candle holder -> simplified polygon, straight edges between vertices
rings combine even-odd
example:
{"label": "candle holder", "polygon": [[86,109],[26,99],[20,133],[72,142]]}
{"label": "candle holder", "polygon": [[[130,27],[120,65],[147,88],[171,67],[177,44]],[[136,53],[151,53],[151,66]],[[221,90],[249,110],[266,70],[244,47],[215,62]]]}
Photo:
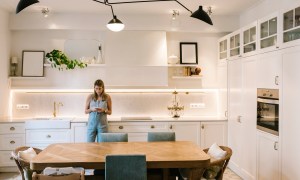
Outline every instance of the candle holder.
{"label": "candle holder", "polygon": [[11,76],[16,76],[17,67],[18,63],[18,61],[17,57],[12,57],[11,62]]}
{"label": "candle holder", "polygon": [[179,97],[177,97],[178,92],[176,91],[175,90],[172,94],[174,95],[171,102],[170,106],[167,107],[168,111],[169,109],[170,116],[171,114],[173,118],[179,118],[181,114],[182,115],[183,114],[184,106],[183,107],[180,103]]}

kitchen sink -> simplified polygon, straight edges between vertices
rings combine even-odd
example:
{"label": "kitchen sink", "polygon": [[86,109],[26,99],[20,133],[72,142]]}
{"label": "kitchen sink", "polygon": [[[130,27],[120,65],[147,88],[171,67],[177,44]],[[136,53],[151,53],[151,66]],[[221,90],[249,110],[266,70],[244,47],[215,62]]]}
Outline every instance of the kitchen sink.
{"label": "kitchen sink", "polygon": [[71,125],[71,119],[72,121],[73,117],[48,117],[36,117],[38,118],[34,118],[31,120],[26,120],[25,123],[25,129],[70,129]]}
{"label": "kitchen sink", "polygon": [[130,117],[121,117],[121,121],[142,121],[147,120],[151,120],[153,119],[149,116],[144,116],[138,117],[134,116],[136,117],[132,117],[128,116]]}

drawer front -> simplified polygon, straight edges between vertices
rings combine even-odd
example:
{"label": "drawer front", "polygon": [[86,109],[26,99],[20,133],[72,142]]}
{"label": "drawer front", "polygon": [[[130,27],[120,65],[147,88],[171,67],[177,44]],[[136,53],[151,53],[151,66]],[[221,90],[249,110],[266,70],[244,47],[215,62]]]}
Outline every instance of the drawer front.
{"label": "drawer front", "polygon": [[8,134],[6,135],[0,135],[0,150],[13,150],[17,148],[17,147],[24,146],[25,144],[25,134]]}
{"label": "drawer front", "polygon": [[145,132],[162,132],[169,131],[168,128],[168,123],[160,123],[156,122],[154,123],[150,123],[146,122],[148,123],[119,123],[109,124],[109,131],[112,132]]}
{"label": "drawer front", "polygon": [[0,123],[0,134],[12,134],[21,133],[25,133],[25,127],[24,123]]}
{"label": "drawer front", "polygon": [[16,166],[16,164],[14,160],[11,156],[11,151],[0,151],[0,167],[9,166]]}
{"label": "drawer front", "polygon": [[71,130],[69,129],[61,129],[53,130],[55,129],[47,130],[49,129],[44,129],[42,130],[26,130],[26,144],[42,144],[61,143],[65,143],[70,142],[71,136]]}

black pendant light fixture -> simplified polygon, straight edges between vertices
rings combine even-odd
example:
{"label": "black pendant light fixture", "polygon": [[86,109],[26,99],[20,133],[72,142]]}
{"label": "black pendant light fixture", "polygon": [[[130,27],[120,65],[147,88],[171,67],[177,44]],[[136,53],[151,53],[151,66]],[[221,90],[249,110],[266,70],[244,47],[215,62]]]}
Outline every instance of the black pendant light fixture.
{"label": "black pendant light fixture", "polygon": [[[111,3],[106,0],[101,1],[99,0],[92,0],[94,1],[111,7],[113,18],[112,20],[108,22],[107,27],[108,28],[113,31],[119,31],[123,30],[124,26],[124,25],[114,14],[113,10],[112,5],[120,4],[137,3],[152,2],[156,2],[163,1],[161,2],[170,1],[174,1],[176,2],[184,8],[191,13],[191,17],[201,20],[211,25],[213,25],[212,21],[207,13],[204,11],[203,10],[202,6],[199,6],[199,9],[196,11],[194,13],[181,3],[177,0],[149,0],[127,1],[115,2]],[[31,5],[40,2],[37,0],[20,0],[18,4],[16,9],[16,13],[18,13],[27,7]]]}
{"label": "black pendant light fixture", "polygon": [[211,25],[213,25],[213,24],[208,14],[204,11],[203,10],[202,6],[199,6],[199,9],[193,13],[192,13],[191,17],[193,17],[197,19],[201,20]]}
{"label": "black pendant light fixture", "polygon": [[24,9],[33,4],[38,3],[40,2],[37,0],[20,0],[17,6],[16,10],[16,14],[17,14]]}

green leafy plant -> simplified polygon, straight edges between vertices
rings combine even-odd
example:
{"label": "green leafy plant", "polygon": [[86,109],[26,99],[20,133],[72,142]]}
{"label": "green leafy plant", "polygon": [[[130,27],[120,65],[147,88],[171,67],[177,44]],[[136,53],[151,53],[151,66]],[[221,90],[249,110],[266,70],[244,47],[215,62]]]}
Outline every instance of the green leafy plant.
{"label": "green leafy plant", "polygon": [[62,51],[54,49],[54,50],[50,51],[52,52],[46,54],[46,59],[47,57],[51,64],[52,69],[53,68],[58,68],[60,70],[67,69],[65,70],[72,69],[77,68],[75,67],[83,68],[87,67],[87,64],[79,61],[75,59],[69,59]]}

